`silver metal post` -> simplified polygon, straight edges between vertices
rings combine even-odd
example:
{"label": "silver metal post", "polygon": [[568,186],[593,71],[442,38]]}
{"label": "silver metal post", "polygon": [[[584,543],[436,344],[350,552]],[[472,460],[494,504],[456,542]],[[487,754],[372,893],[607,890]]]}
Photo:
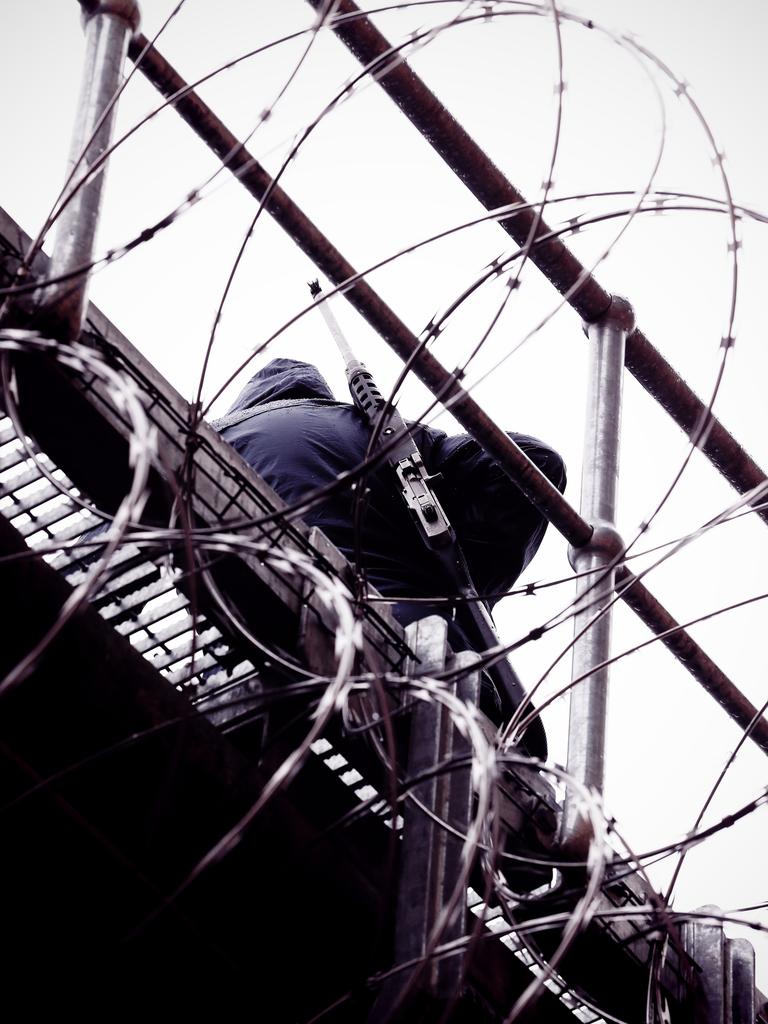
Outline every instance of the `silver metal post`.
{"label": "silver metal post", "polygon": [[684,949],[692,958],[698,971],[698,983],[694,998],[695,1020],[701,1024],[731,1024],[730,1007],[726,1018],[725,938],[722,925],[717,920],[723,913],[717,905],[704,905],[697,910],[699,914],[712,916],[710,920],[705,917],[684,922],[681,930]]}
{"label": "silver metal post", "polygon": [[[614,598],[614,570],[610,564],[624,547],[614,526],[615,517],[625,340],[635,325],[632,309],[624,299],[614,297],[607,313],[598,321],[586,327],[591,344],[582,480],[581,515],[594,527],[592,538],[585,546],[570,549],[571,564],[577,573],[590,572],[577,582],[577,611],[574,622],[573,679],[582,679],[571,692],[567,770],[583,785],[601,791],[603,786],[608,667],[589,672],[610,657],[611,612],[599,613]],[[562,841],[565,848],[582,857],[589,842],[589,826],[581,813],[574,791],[566,795],[563,819]]]}
{"label": "silver metal post", "polygon": [[[90,262],[92,258],[104,178],[103,168],[80,187],[81,182],[94,162],[107,150],[111,140],[116,104],[107,109],[120,85],[130,36],[138,28],[140,15],[136,0],[80,0],[86,36],[86,48],[80,94],[68,165],[68,178],[76,164],[77,168],[63,198],[71,197],[57,222],[56,241],[48,275],[53,278],[69,274]],[[88,275],[85,273],[51,286],[43,292],[42,297],[56,323],[57,331],[70,340],[79,337],[87,301]]]}
{"label": "silver metal post", "polygon": [[755,984],[755,950],[751,943],[744,939],[725,939],[726,1014],[730,1012],[732,1024],[752,1024],[757,1015]]}

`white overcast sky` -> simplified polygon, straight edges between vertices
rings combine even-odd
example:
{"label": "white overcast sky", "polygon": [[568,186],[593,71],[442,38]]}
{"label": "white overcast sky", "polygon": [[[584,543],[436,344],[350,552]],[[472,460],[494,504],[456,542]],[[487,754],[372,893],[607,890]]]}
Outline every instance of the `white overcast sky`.
{"label": "white overcast sky", "polygon": [[[644,188],[663,148],[654,188],[723,198],[723,188],[703,128],[658,68],[600,30],[628,33],[687,83],[717,142],[737,203],[767,211],[765,115],[768,8],[763,0],[575,0],[561,24],[565,93],[552,198]],[[326,117],[301,147],[281,183],[356,268],[363,269],[411,244],[480,215],[480,206],[380,90],[372,83]],[[648,850],[685,834],[740,734],[717,706],[666,653],[654,645],[617,663],[610,688],[607,806],[636,851]],[[732,290],[727,217],[715,213],[673,212],[639,216],[612,246],[626,222],[613,219],[582,232],[569,243],[585,262],[601,260],[597,275],[606,288],[630,297],[643,330],[703,398],[710,397],[718,368]],[[257,204],[226,172],[215,180],[210,195],[156,239],[96,275],[91,298],[186,396],[191,399],[222,288]],[[553,152],[558,73],[555,22],[500,3],[491,19],[448,29],[412,57],[415,68],[528,199],[538,198]],[[0,0],[3,162],[0,166],[0,203],[30,233],[37,231],[63,179],[83,51],[76,0]],[[501,426],[539,435],[561,451],[569,468],[569,500],[578,505],[587,344],[578,320],[533,267],[525,269],[522,284],[468,375],[471,384],[546,320],[546,324],[477,387],[476,395]],[[124,243],[176,206],[217,168],[217,161],[172,111],[166,110],[117,151],[110,167],[99,251]],[[205,392],[210,397],[238,364],[307,303],[311,263],[266,215],[257,226],[224,311]],[[749,515],[702,537],[649,574],[647,585],[683,621],[768,590],[768,528]],[[764,275],[768,245],[764,224],[741,223],[735,342],[714,410],[760,464],[768,467],[765,390]],[[259,45],[310,27],[314,14],[303,1],[188,0],[157,46],[189,82]],[[499,227],[486,223],[404,257],[369,280],[415,332],[455,299],[491,259],[512,247]],[[627,538],[649,517],[687,454],[684,436],[631,377],[626,378],[619,525]],[[768,899],[764,853],[765,808],[690,853],[677,888],[676,908],[716,902],[727,910]],[[331,33],[322,32],[271,118],[255,134],[250,149],[274,174],[291,144],[359,67]],[[242,63],[204,86],[201,94],[240,138],[251,132],[289,78],[310,38],[307,33]],[[766,700],[765,604],[759,603],[700,624],[691,632],[754,703]],[[638,550],[688,533],[728,506],[736,495],[698,453]],[[276,354],[318,362],[341,398],[346,394],[342,369],[317,312],[288,329],[253,366]],[[451,321],[434,352],[452,368],[483,333],[504,291],[504,281],[482,290]],[[705,821],[713,822],[759,794],[766,782],[765,757],[749,746],[739,757]],[[502,635],[510,641],[569,604],[568,583],[531,598],[509,598],[497,612]],[[396,379],[398,360],[341,299],[334,306],[347,334],[385,387]],[[447,2],[382,13],[377,23],[393,41],[420,27],[448,21],[463,5]],[[514,661],[530,686],[545,672],[570,639],[567,624],[520,652]],[[525,581],[568,576],[566,544],[551,530]],[[160,103],[138,74],[120,103],[119,133]],[[548,210],[549,223],[625,208],[628,199],[585,198]],[[613,650],[618,654],[649,636],[628,610],[617,609]],[[563,763],[566,708],[562,700],[547,717],[553,758]],[[143,32],[152,36],[175,4],[153,0],[143,4]],[[424,389],[412,382],[405,389],[400,411],[415,418],[427,402]],[[549,674],[544,692],[554,692],[570,678],[568,656]],[[768,946],[750,935],[759,950],[758,976],[768,989]],[[652,875],[663,886],[670,860]]]}

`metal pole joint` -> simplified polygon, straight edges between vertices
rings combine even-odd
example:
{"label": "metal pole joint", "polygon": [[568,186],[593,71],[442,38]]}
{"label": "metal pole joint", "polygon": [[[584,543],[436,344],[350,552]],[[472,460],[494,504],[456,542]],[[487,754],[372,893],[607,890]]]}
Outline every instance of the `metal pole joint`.
{"label": "metal pole joint", "polygon": [[578,547],[571,545],[568,549],[568,560],[575,572],[579,572],[589,557],[598,555],[602,564],[617,563],[621,558],[625,549],[625,543],[621,535],[612,523],[596,521],[593,525],[593,531],[589,541],[584,545]]}
{"label": "metal pole joint", "polygon": [[610,327],[624,332],[626,337],[635,330],[635,314],[632,305],[624,296],[612,295],[610,303],[606,310],[594,320],[583,320],[583,331],[589,336],[592,330],[597,327]]}
{"label": "metal pole joint", "polygon": [[141,19],[140,9],[136,0],[79,0],[81,8],[82,20],[84,24],[95,15],[107,15],[118,18],[126,22],[134,33],[138,31]]}

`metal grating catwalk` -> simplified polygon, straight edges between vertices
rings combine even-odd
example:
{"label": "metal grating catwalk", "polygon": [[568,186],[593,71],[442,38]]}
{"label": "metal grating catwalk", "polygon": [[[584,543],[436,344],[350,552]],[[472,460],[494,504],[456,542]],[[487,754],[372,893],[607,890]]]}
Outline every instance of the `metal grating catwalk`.
{"label": "metal grating catwalk", "polygon": [[[219,628],[199,607],[193,612],[185,573],[160,546],[127,540],[112,555],[108,571],[89,601],[104,622],[174,689],[235,741],[251,751],[263,725],[264,698],[287,678],[239,637]],[[88,500],[72,480],[29,436],[18,437],[10,416],[0,419],[0,510],[29,546],[74,587],[83,582],[99,551],[99,517],[87,508]],[[311,745],[311,758],[291,790],[298,807],[313,806],[312,815],[322,832],[336,816],[343,844],[358,844],[367,864],[381,863],[393,835],[402,836],[403,818],[398,809],[393,823],[385,776],[366,744],[351,741],[335,728]],[[544,968],[493,902],[489,905],[470,887],[467,901],[473,919],[483,918],[483,956],[470,966],[477,1006],[467,1020],[493,1019],[486,1001],[505,1000],[537,976],[548,992],[539,1004],[540,1019],[596,1021],[603,1018],[574,993],[571,983]],[[281,504],[218,437],[203,426],[208,488],[202,488],[206,513],[222,507],[238,517],[273,511]],[[286,578],[277,587],[270,581],[270,591],[289,612],[304,658],[326,672],[332,638],[310,592]],[[376,613],[365,624],[365,656],[370,664],[401,670],[408,647],[393,621]],[[599,923],[595,933],[617,950],[618,960],[643,975],[651,952],[641,921]],[[181,431],[186,428],[184,404],[156,374],[147,388],[150,414],[169,442],[182,450]],[[318,531],[308,531],[298,522],[266,525],[269,537],[289,538],[327,570],[343,577],[348,571],[342,558]],[[551,799],[533,775],[519,771],[508,774],[506,821],[514,823]],[[124,339],[93,309],[90,327],[101,327],[95,341],[146,387],[148,370]],[[628,880],[608,887],[600,905],[610,908],[622,903],[643,906],[647,894]],[[86,380],[85,392],[104,416],[103,430],[118,418],[95,380]],[[62,449],[75,474],[89,479],[90,455],[84,461],[77,445]],[[251,568],[255,575],[273,572],[267,565],[253,561]],[[24,411],[24,381],[21,377],[19,409]],[[285,718],[278,715],[278,729],[286,728]],[[499,991],[501,963],[506,981]],[[266,771],[275,760],[265,756]],[[278,738],[276,750],[287,750]],[[675,991],[681,982],[670,979]],[[43,416],[42,433],[49,429]],[[109,490],[100,479],[101,493]]]}
{"label": "metal grating catwalk", "polygon": [[[137,544],[123,544],[111,559],[107,578],[90,600],[104,619],[158,670],[176,689],[188,691],[194,699],[204,699],[209,692],[250,683],[249,688],[258,687],[258,674],[252,663],[234,649],[200,611],[193,617],[189,598],[176,587],[181,572],[168,564],[153,562]],[[77,541],[100,526],[103,521],[78,502],[79,494],[64,472],[56,468],[29,438],[19,439],[8,416],[0,419],[0,509],[33,550],[40,551],[46,561],[63,574],[73,587],[86,579],[89,547],[78,546]]]}

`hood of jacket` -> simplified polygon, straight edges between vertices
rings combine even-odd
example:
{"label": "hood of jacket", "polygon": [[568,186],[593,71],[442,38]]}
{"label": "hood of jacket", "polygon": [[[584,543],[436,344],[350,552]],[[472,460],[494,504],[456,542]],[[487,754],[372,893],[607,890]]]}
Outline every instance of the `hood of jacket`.
{"label": "hood of jacket", "polygon": [[296,399],[319,399],[334,400],[334,396],[323,376],[313,365],[293,359],[277,358],[255,373],[231,407],[229,413],[239,411],[277,401]]}

